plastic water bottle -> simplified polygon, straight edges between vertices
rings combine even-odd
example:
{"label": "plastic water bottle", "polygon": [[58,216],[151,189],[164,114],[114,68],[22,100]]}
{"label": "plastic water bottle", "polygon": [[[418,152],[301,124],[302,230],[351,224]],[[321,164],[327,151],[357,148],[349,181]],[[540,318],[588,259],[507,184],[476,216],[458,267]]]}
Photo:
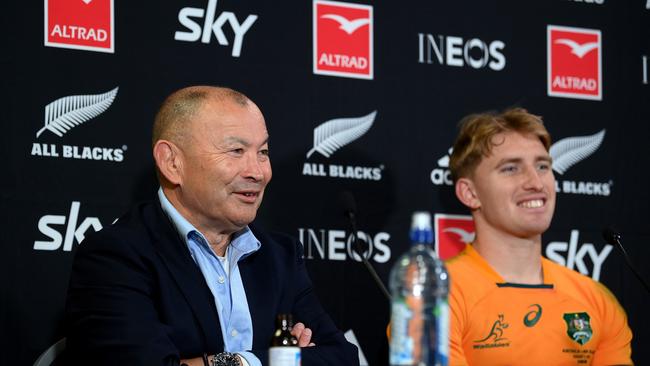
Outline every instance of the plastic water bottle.
{"label": "plastic water bottle", "polygon": [[397,260],[390,274],[389,284],[392,297],[389,362],[391,366],[402,365],[429,366],[444,366],[448,364],[449,348],[449,324],[450,318],[448,302],[449,282],[448,273],[443,263],[432,250],[433,234],[430,214],[423,212],[415,212],[413,216],[410,235],[412,244],[411,249]]}

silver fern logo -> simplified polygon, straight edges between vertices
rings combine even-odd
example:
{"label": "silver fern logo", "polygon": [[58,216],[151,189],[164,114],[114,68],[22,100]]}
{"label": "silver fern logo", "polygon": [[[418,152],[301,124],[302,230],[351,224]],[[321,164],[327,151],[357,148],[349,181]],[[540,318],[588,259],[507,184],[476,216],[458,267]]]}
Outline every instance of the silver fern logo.
{"label": "silver fern logo", "polygon": [[[328,159],[338,150],[363,136],[374,124],[378,112],[376,110],[362,117],[341,118],[332,119],[325,122],[316,127],[313,132],[313,147],[307,152],[306,156],[308,159],[316,152]],[[382,177],[383,165],[373,167],[350,165],[346,165],[304,162],[302,173],[305,176],[315,176],[335,178],[343,178],[361,180],[370,180],[379,181]]]}
{"label": "silver fern logo", "polygon": [[45,108],[44,127],[39,130],[36,134],[37,139],[46,129],[60,137],[71,129],[98,116],[109,108],[113,102],[117,94],[119,88],[117,87],[105,93],[93,95],[77,95],[62,97],[48,104]]}
{"label": "silver fern logo", "polygon": [[606,130],[604,129],[597,133],[589,136],[570,137],[560,140],[551,146],[549,153],[553,160],[552,168],[560,175],[564,174],[569,168],[593,154],[601,145],[605,135]]}
{"label": "silver fern logo", "polygon": [[[119,87],[115,88],[104,93],[91,95],[73,95],[60,98],[46,105],[44,116],[44,125],[36,133],[37,139],[47,131],[57,136],[61,137],[72,129],[93,119],[106,111],[113,103],[117,95]],[[32,142],[31,156],[38,157],[74,159],[101,161],[122,162],[127,149],[126,145],[108,147],[104,146],[84,146],[52,143],[48,142]]]}
{"label": "silver fern logo", "polygon": [[[606,132],[605,128],[595,134],[586,136],[579,136],[564,138],[552,145],[549,151],[553,161],[552,166],[553,170],[560,176],[565,174],[570,168],[590,156],[599,149],[603,142]],[[613,183],[612,179],[606,182],[583,181],[561,180],[556,176],[556,191],[560,193],[599,196],[610,196]]]}
{"label": "silver fern logo", "polygon": [[378,111],[374,111],[369,114],[358,118],[339,118],[330,120],[323,123],[314,130],[314,146],[307,154],[307,159],[316,151],[326,157],[330,157],[335,151],[357,139],[364,135],[372,126]]}
{"label": "silver fern logo", "polygon": [[308,159],[316,150],[327,159],[337,150],[366,134],[374,122],[377,115],[377,110],[362,117],[354,118],[340,118],[332,119],[322,124],[314,129],[314,146],[307,154]]}

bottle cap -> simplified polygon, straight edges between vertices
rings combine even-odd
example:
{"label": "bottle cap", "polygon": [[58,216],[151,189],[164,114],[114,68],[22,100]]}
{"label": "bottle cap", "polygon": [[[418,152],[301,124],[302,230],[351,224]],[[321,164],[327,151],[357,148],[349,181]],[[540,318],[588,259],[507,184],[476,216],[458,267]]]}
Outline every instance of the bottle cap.
{"label": "bottle cap", "polygon": [[433,235],[431,223],[431,215],[427,212],[420,211],[414,213],[412,217],[412,222],[410,234],[410,237],[413,244],[424,243],[429,244],[433,242]]}
{"label": "bottle cap", "polygon": [[427,212],[422,211],[418,211],[413,214],[412,218],[412,222],[411,229],[414,230],[431,230],[431,215]]}

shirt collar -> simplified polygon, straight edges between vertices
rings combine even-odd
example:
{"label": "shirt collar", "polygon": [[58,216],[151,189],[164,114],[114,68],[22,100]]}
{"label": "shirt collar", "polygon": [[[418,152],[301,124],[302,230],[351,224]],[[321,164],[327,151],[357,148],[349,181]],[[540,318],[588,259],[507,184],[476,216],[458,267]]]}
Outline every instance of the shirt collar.
{"label": "shirt collar", "polygon": [[[158,195],[161,205],[162,210],[168,215],[178,233],[179,233],[188,246],[191,233],[195,233],[201,237],[207,246],[207,241],[202,233],[195,228],[189,221],[187,221],[169,201],[161,188],[158,189]],[[257,239],[248,226],[233,234],[230,245],[233,250],[229,251],[234,255],[236,261],[249,254],[258,250],[261,246],[261,242]]]}

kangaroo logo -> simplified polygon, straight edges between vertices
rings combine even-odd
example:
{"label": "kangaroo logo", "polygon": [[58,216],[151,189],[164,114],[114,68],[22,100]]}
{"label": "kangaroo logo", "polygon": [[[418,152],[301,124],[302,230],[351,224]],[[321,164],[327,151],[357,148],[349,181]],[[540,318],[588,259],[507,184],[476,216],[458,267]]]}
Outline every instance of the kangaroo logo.
{"label": "kangaroo logo", "polygon": [[508,339],[503,337],[504,329],[508,328],[509,324],[504,321],[504,314],[498,314],[498,318],[493,324],[488,335],[484,339],[473,341],[476,343],[482,343],[491,341],[492,343],[496,343],[503,340],[507,340]]}

